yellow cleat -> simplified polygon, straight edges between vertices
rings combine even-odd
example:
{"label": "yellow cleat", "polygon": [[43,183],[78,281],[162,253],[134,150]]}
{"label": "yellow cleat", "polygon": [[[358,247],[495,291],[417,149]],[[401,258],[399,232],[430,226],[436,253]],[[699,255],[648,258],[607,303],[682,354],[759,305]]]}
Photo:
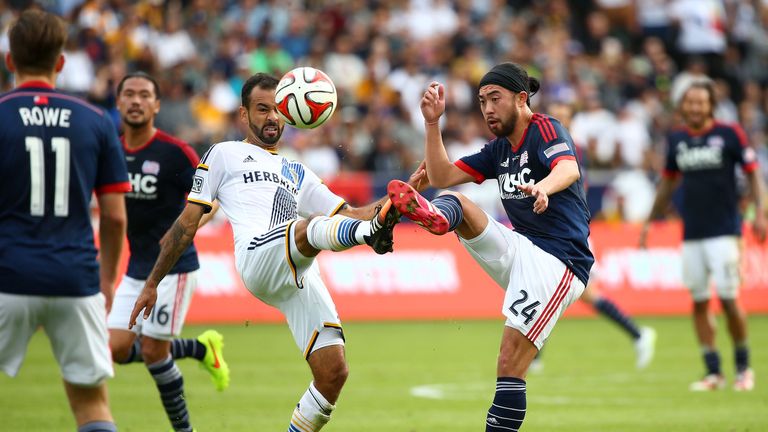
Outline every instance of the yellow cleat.
{"label": "yellow cleat", "polygon": [[198,336],[196,339],[206,347],[206,354],[200,364],[211,376],[211,380],[218,391],[222,391],[228,387],[230,379],[229,374],[229,368],[223,356],[223,335],[214,330],[207,330]]}

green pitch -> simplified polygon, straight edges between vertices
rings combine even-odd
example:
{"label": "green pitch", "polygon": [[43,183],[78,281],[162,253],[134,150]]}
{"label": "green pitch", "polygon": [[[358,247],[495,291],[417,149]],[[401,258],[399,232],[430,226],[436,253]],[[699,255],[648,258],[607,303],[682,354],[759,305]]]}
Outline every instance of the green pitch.
{"label": "green pitch", "polygon": [[[753,393],[736,393],[731,390],[704,394],[688,392],[688,384],[701,375],[703,369],[688,318],[641,319],[641,324],[654,326],[659,334],[656,359],[647,371],[634,371],[634,352],[628,339],[608,322],[600,319],[561,320],[544,353],[544,371],[528,377],[528,412],[523,431],[720,431],[768,431],[768,316],[750,318],[752,364],[756,370],[757,386]],[[495,360],[503,323],[499,322],[452,321],[421,323],[349,323],[345,325],[351,374],[331,423],[324,430],[332,432],[463,432],[484,430],[485,414],[492,398],[495,380]],[[285,431],[292,409],[312,378],[284,325],[217,326],[225,336],[225,354],[233,373],[230,389],[217,394],[207,376],[192,360],[181,361],[191,418],[198,431]],[[20,376],[12,380],[0,374],[0,431],[74,431],[74,427],[46,338],[39,332],[34,338]],[[117,377],[109,382],[112,408],[122,432],[166,431],[170,429],[151,379],[142,365],[116,366]],[[732,351],[721,320],[719,338],[729,385],[733,376]],[[185,336],[196,336],[204,327],[187,327]]]}

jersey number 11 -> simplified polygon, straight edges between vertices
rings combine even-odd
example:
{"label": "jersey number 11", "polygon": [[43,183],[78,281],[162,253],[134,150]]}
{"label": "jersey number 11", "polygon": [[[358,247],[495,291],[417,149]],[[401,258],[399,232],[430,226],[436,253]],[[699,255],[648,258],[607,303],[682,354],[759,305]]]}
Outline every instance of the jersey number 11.
{"label": "jersey number 11", "polygon": [[[55,153],[54,188],[54,216],[61,217],[68,216],[70,169],[70,140],[62,137],[52,137],[51,142],[51,149]],[[35,216],[43,216],[45,212],[45,162],[44,143],[42,139],[38,137],[27,136],[25,139],[26,149],[30,157],[30,215]]]}

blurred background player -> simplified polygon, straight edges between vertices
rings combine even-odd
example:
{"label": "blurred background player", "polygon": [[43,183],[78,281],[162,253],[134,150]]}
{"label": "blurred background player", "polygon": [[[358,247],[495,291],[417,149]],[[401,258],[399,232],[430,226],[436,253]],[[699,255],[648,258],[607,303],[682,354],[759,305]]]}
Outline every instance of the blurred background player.
{"label": "blurred background player", "polygon": [[644,248],[651,222],[664,214],[669,205],[674,190],[681,184],[683,194],[680,211],[683,223],[683,244],[682,249],[683,279],[692,294],[694,324],[706,368],[706,376],[690,385],[692,391],[704,391],[724,388],[726,382],[722,374],[719,355],[715,343],[715,320],[709,309],[710,283],[714,285],[724,311],[733,343],[736,371],[734,390],[747,391],[754,389],[754,375],[749,366],[749,350],[747,340],[747,324],[744,311],[737,301],[740,278],[740,239],[742,227],[738,204],[739,198],[736,175],[736,166],[740,166],[748,179],[750,196],[755,208],[754,232],[759,241],[765,241],[766,228],[762,198],[762,186],[755,153],[739,125],[722,123],[714,120],[715,94],[713,83],[707,80],[695,81],[685,90],[679,103],[679,112],[684,124],[682,128],[673,131],[667,136],[668,150],[666,164],[651,212],[641,234],[640,243]]}
{"label": "blurred background player", "polygon": [[[276,153],[285,123],[278,115],[275,100],[277,78],[260,72],[245,81],[241,94],[240,120],[247,128],[246,140],[222,142],[214,145],[203,157],[197,168],[187,206],[164,237],[159,256],[129,319],[132,326],[142,309],[144,321],[150,318],[156,306],[157,286],[191,244],[201,220],[216,200],[232,224],[235,241],[236,266],[247,289],[260,300],[279,309],[285,316],[295,341],[308,363],[314,379],[294,410],[288,430],[292,432],[313,432],[321,429],[329,420],[348,374],[344,348],[344,336],[336,308],[322,279],[315,258],[321,250],[342,251],[357,245],[369,244],[379,254],[392,251],[392,229],[399,218],[386,197],[361,208],[349,207],[344,200],[331,192],[311,170]],[[410,179],[418,183],[425,173],[421,167]]]}
{"label": "blurred background player", "polygon": [[[589,282],[579,300],[592,306],[598,313],[614,322],[633,340],[636,356],[636,365],[637,369],[643,369],[649,365],[653,359],[655,350],[656,332],[650,327],[639,327],[632,318],[625,313],[611,300],[603,296],[597,287],[597,272],[598,266],[596,262],[591,268]],[[569,104],[561,103],[551,103],[547,110],[550,115],[559,120],[568,131],[573,115],[573,109]],[[543,367],[541,350],[531,365],[531,371],[541,371]],[[588,186],[588,180],[584,179],[585,190]]]}
{"label": "blurred background player", "polygon": [[188,357],[196,358],[209,373],[218,390],[223,390],[229,384],[229,370],[222,353],[222,335],[213,330],[206,331],[196,339],[173,339],[181,333],[192,295],[197,284],[198,258],[194,245],[189,245],[169,274],[158,286],[158,305],[151,319],[128,331],[128,321],[133,306],[160,251],[160,240],[184,207],[199,158],[190,146],[154,127],[154,119],[160,108],[160,90],[154,78],[144,73],[138,72],[124,76],[117,86],[117,107],[121,117],[124,133],[122,139],[132,190],[126,196],[128,220],[127,234],[131,253],[127,271],[117,290],[112,310],[108,318],[112,356],[115,362],[124,364],[143,360],[156,384],[166,413],[176,431],[192,431],[185,398],[183,376],[173,359]]}
{"label": "blurred background player", "polygon": [[428,179],[432,185],[443,188],[470,182],[481,183],[487,179],[498,179],[500,196],[514,230],[502,225],[462,194],[449,191],[429,202],[410,186],[396,179],[389,183],[388,194],[398,211],[437,236],[454,230],[460,241],[477,262],[506,291],[502,311],[506,318],[497,367],[496,393],[486,419],[486,431],[518,430],[522,425],[526,411],[526,372],[565,309],[583,293],[594,260],[588,246],[589,216],[574,146],[569,134],[555,118],[530,111],[530,97],[539,90],[540,84],[517,64],[508,62],[496,65],[482,77],[478,87],[480,107],[488,128],[496,137],[479,152],[452,163],[446,153],[439,125],[446,106],[445,88],[434,81],[423,94],[420,105],[426,128],[425,154]]}
{"label": "blurred background player", "polygon": [[[26,10],[9,30],[10,53],[5,56],[6,65],[13,74],[18,88],[0,97],[0,168],[5,176],[0,185],[0,368],[11,377],[15,376],[22,364],[30,339],[39,326],[46,332],[63,377],[65,389],[79,432],[117,431],[109,406],[105,379],[113,376],[105,316],[110,307],[126,225],[124,193],[130,189],[123,155],[115,128],[104,112],[76,98],[56,91],[53,85],[64,64],[62,51],[67,35],[65,23],[56,16],[37,10]],[[94,190],[99,204],[100,248],[98,262],[90,216],[90,200]]]}

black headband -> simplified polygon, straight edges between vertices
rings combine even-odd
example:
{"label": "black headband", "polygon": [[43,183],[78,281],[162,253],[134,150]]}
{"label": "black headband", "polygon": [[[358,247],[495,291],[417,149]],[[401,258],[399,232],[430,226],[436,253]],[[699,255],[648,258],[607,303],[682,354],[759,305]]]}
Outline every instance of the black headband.
{"label": "black headband", "polygon": [[478,88],[492,84],[498,85],[515,93],[523,91],[527,93],[529,97],[532,95],[529,86],[529,80],[527,74],[524,69],[515,64],[510,62],[506,62],[497,65],[484,75],[479,84]]}

